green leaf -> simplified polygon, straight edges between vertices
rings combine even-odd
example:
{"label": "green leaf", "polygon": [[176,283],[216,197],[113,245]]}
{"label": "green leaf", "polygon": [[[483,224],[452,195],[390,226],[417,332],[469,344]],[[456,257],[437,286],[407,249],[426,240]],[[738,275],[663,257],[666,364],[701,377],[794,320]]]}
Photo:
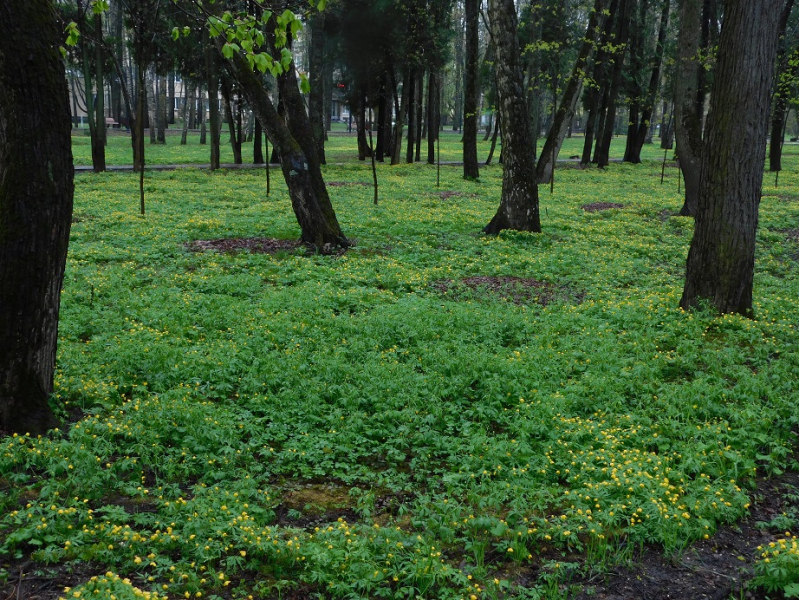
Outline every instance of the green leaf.
{"label": "green leaf", "polygon": [[173,27],[172,32],[171,32],[173,40],[177,40],[180,34],[179,30],[177,27]]}
{"label": "green leaf", "polygon": [[311,88],[307,75],[301,72],[300,77],[300,81],[301,91],[306,94],[309,93]]}
{"label": "green leaf", "polygon": [[222,48],[222,52],[224,57],[228,59],[232,58],[235,53],[241,49],[237,44],[233,43],[226,43]]}
{"label": "green leaf", "polygon": [[784,586],[783,592],[786,598],[799,598],[799,583],[792,583]]}

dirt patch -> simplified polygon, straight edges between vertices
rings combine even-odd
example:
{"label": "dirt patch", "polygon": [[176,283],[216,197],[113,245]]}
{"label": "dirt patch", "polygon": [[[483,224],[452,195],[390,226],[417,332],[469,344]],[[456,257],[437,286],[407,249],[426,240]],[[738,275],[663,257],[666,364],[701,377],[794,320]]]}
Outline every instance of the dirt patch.
{"label": "dirt patch", "polygon": [[613,209],[621,209],[625,207],[625,205],[619,203],[609,202],[595,202],[597,203],[584,204],[581,208],[585,211],[590,213]]}
{"label": "dirt patch", "polygon": [[353,508],[353,498],[349,495],[350,488],[333,484],[308,483],[303,487],[287,491],[283,496],[282,501],[275,509],[276,524],[291,527],[311,528],[324,523],[329,523],[341,518],[352,522],[357,521],[358,517]]}
{"label": "dirt patch", "polygon": [[563,300],[565,295],[563,289],[550,283],[530,278],[522,278],[510,276],[473,276],[462,279],[458,283],[451,280],[443,280],[433,284],[435,288],[444,293],[457,292],[457,288],[461,286],[473,291],[486,293],[512,302],[516,304],[529,304],[536,303],[545,306],[556,300]]}
{"label": "dirt patch", "polygon": [[329,182],[325,182],[327,187],[334,187],[353,186],[357,185],[364,186],[371,186],[374,184],[367,182],[358,182],[336,181]]}
{"label": "dirt patch", "polygon": [[469,197],[474,197],[474,194],[467,194],[462,192],[449,190],[445,190],[443,191],[439,191],[431,194],[443,200],[447,200],[452,197],[464,196]]}
{"label": "dirt patch", "polygon": [[228,239],[206,240],[196,240],[186,244],[187,249],[194,252],[200,252],[210,250],[226,253],[245,251],[252,253],[274,254],[280,251],[291,251],[301,246],[301,242],[294,240],[283,240],[271,238],[226,238]]}
{"label": "dirt patch", "polygon": [[799,242],[799,229],[790,229],[784,231],[788,240],[792,242]]}
{"label": "dirt patch", "polygon": [[[785,524],[779,519],[785,514],[795,515],[799,509],[799,502],[786,500],[786,494],[796,495],[799,488],[799,473],[787,473],[777,478],[760,481],[748,517],[740,523],[722,526],[710,539],[697,542],[680,556],[669,558],[658,547],[647,547],[633,559],[634,564],[622,567],[607,575],[603,582],[582,581],[584,591],[577,598],[587,600],[596,598],[607,600],[651,599],[696,600],[726,600],[733,595],[737,598],[765,598],[764,594],[757,590],[747,590],[747,583],[752,577],[757,547],[773,541],[784,535]],[[777,599],[781,594],[772,594]]]}

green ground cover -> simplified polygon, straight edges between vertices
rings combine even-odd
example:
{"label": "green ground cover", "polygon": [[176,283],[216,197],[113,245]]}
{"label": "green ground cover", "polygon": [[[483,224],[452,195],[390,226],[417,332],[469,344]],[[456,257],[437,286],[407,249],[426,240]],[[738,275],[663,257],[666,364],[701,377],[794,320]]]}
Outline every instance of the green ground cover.
{"label": "green ground cover", "polygon": [[[186,146],[180,146],[180,135],[168,135],[166,144],[146,144],[145,153],[147,163],[152,165],[167,164],[207,164],[209,160],[209,146],[199,144],[199,134],[193,133],[188,136]],[[327,158],[328,162],[346,162],[357,158],[357,148],[355,134],[346,134],[343,125],[337,124],[326,145]],[[108,138],[106,157],[107,165],[124,165],[132,163],[132,153],[129,135],[112,131]],[[447,130],[442,132],[440,148],[442,161],[462,161],[461,134]],[[90,137],[73,131],[73,152],[76,165],[91,165]],[[581,155],[584,138],[579,135],[565,141],[560,158],[567,159],[571,156]],[[221,163],[233,163],[233,154],[224,128],[222,134]],[[626,137],[618,137],[611,143],[610,157],[619,159],[623,156]],[[663,159],[663,153],[658,144],[644,146],[642,159]],[[478,156],[484,162],[490,150],[491,141],[482,141],[482,134],[478,139]],[[245,163],[253,161],[252,142],[243,144],[243,159]],[[427,147],[424,139],[420,153],[423,161],[427,160]],[[498,160],[501,144],[497,143],[494,160]],[[539,151],[543,144],[543,140],[539,140]]]}
{"label": "green ground cover", "polygon": [[[44,438],[16,437],[0,441],[0,554],[6,564],[31,557],[57,574],[78,571],[86,582],[63,596],[134,597],[136,587],[159,597],[248,598],[522,598],[563,597],[571,577],[609,567],[645,542],[675,553],[747,513],[754,477],[797,466],[791,455],[799,418],[797,334],[799,159],[790,155],[778,189],[768,174],[759,225],[754,320],[678,309],[692,220],[674,215],[681,205],[673,167],[660,186],[660,164],[612,165],[605,171],[560,169],[554,195],[542,191],[542,234],[480,235],[498,204],[501,169],[483,168],[481,183],[463,182],[459,168],[443,168],[440,190],[432,166],[379,166],[381,203],[373,207],[369,186],[336,184],[329,189],[344,230],[358,245],[339,256],[309,256],[299,249],[270,254],[191,252],[185,246],[192,241],[244,237],[296,239],[300,235],[281,181],[266,198],[264,172],[180,171],[147,174],[148,215],[138,216],[138,180],[130,173],[83,174],[76,178],[76,205],[62,306],[55,405],[60,414],[83,419]],[[372,177],[365,164],[327,166],[327,182],[367,182]],[[589,213],[582,205],[612,201],[624,207]]]}

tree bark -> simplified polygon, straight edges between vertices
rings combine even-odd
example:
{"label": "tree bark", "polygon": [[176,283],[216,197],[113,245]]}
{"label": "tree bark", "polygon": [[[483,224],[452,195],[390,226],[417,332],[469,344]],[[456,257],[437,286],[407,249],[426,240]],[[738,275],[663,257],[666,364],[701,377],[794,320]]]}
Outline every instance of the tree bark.
{"label": "tree bark", "polygon": [[727,0],[719,45],[718,59],[707,120],[705,150],[702,155],[698,207],[694,234],[687,259],[685,286],[680,306],[685,309],[697,306],[702,299],[708,300],[720,313],[737,313],[751,317],[756,232],[763,174],[770,94],[777,44],[776,32],[783,0]]}
{"label": "tree bark", "polygon": [[73,201],[73,165],[71,148],[69,99],[62,58],[58,50],[63,38],[54,18],[54,8],[50,0],[4,0],[0,5],[0,21],[10,25],[0,38],[0,149],[0,310],[0,428],[5,432],[38,435],[57,425],[48,403],[53,387],[61,290],[65,268]]}
{"label": "tree bark", "polygon": [[408,118],[408,132],[406,150],[406,163],[410,164],[414,162],[414,153],[415,145],[418,114],[417,109],[417,93],[416,86],[418,78],[416,68],[409,68],[409,76],[408,81],[409,85],[407,114]]}
{"label": "tree bark", "polygon": [[242,158],[240,132],[237,134],[236,124],[231,103],[231,90],[228,82],[223,79],[221,87],[222,92],[225,117],[228,124],[229,135],[229,139],[234,157],[234,164],[242,164]]}
{"label": "tree bark", "polygon": [[401,158],[405,116],[408,110],[408,106],[411,100],[411,92],[412,84],[410,83],[413,75],[409,67],[406,67],[403,79],[403,84],[401,104],[396,112],[394,132],[392,138],[393,144],[391,156],[391,164],[396,165],[401,163]]}
{"label": "tree bark", "polygon": [[484,229],[486,233],[495,234],[504,229],[541,232],[539,213],[538,190],[535,175],[534,152],[518,44],[517,29],[517,18],[513,0],[488,0],[490,23],[497,56],[496,70],[502,128],[504,169],[501,201],[497,213]]}
{"label": "tree bark", "polygon": [[538,183],[547,183],[551,180],[554,170],[554,161],[557,157],[573,117],[582,88],[582,81],[588,61],[596,40],[596,32],[600,24],[605,0],[595,0],[594,8],[590,15],[585,35],[570,78],[565,87],[564,94],[556,113],[536,167],[536,175]]}
{"label": "tree bark", "polygon": [[196,86],[192,82],[185,91],[184,103],[182,109],[182,117],[183,123],[181,139],[180,145],[186,145],[187,141],[188,131],[190,124],[193,119],[195,110],[195,94]]}
{"label": "tree bark", "polygon": [[641,153],[643,146],[647,141],[647,137],[651,130],[650,126],[655,106],[658,88],[660,83],[660,77],[670,9],[671,0],[662,0],[662,9],[655,56],[653,60],[652,70],[646,96],[643,103],[641,117],[633,142],[631,153],[627,159],[636,164],[641,162]]}
{"label": "tree bark", "polygon": [[300,226],[302,242],[323,252],[328,252],[337,247],[347,247],[351,244],[342,233],[326,189],[319,164],[313,153],[313,138],[302,98],[298,88],[293,62],[287,72],[279,77],[280,96],[288,117],[288,123],[281,118],[271,101],[263,85],[242,56],[235,55],[225,62],[238,83],[245,97],[263,126],[267,135],[275,150],[279,153],[281,166],[296,217]]}
{"label": "tree bark", "polygon": [[477,150],[478,110],[479,81],[479,0],[465,0],[465,26],[466,30],[465,51],[464,119],[463,132],[463,162],[464,170],[463,175],[465,179],[475,180],[479,178],[479,170]]}
{"label": "tree bark", "polygon": [[166,143],[165,131],[168,123],[167,110],[168,97],[167,92],[167,80],[166,76],[159,76],[158,81],[157,114],[156,118],[157,128],[157,143],[162,144]]}
{"label": "tree bark", "polygon": [[325,12],[318,12],[310,21],[309,68],[309,76],[310,92],[308,98],[308,112],[314,139],[317,157],[320,164],[326,164],[325,153],[325,132],[324,107],[325,91],[323,82],[324,50],[325,39],[324,34]]}
{"label": "tree bark", "polygon": [[427,164],[436,164],[436,140],[438,139],[440,118],[439,99],[439,75],[435,70],[431,68],[428,75],[428,88],[427,111]]}
{"label": "tree bark", "polygon": [[175,88],[176,78],[175,74],[172,70],[168,76],[168,82],[167,111],[167,126],[170,124],[175,124],[175,100],[176,92]]}
{"label": "tree bark", "polygon": [[680,168],[684,181],[685,194],[684,201],[680,214],[684,216],[694,216],[697,210],[699,190],[700,162],[703,147],[701,114],[696,109],[696,101],[699,91],[698,73],[702,68],[697,61],[701,34],[702,12],[701,0],[680,0],[679,11],[679,21],[678,50],[674,89],[675,98],[674,105],[676,142]]}
{"label": "tree bark", "polygon": [[260,122],[256,116],[254,127],[253,154],[253,164],[259,165],[260,164],[264,164],[263,139],[263,131]]}
{"label": "tree bark", "polygon": [[[105,66],[103,38],[102,16],[97,13],[94,17],[95,55],[95,64],[96,76],[95,80],[97,92],[97,96],[95,104],[95,119],[97,127],[97,138],[96,142],[98,146],[97,153],[100,157],[99,164],[100,170],[104,171],[106,167],[105,154],[105,147],[107,144],[107,140],[105,118],[104,70]],[[99,170],[95,167],[95,171]]]}
{"label": "tree bark", "polygon": [[614,133],[616,121],[616,108],[621,82],[624,59],[629,29],[630,5],[633,0],[620,0],[616,28],[617,34],[614,43],[621,45],[620,51],[615,53],[610,87],[607,91],[607,99],[603,116],[603,127],[598,130],[598,136],[594,159],[599,168],[603,168],[609,164],[609,151]]}
{"label": "tree bark", "polygon": [[[799,56],[796,50],[788,54],[785,41],[785,35],[790,14],[795,0],[787,0],[783,8],[779,24],[778,45],[778,70],[776,75],[771,122],[771,132],[769,150],[769,171],[774,172],[781,171],[781,158],[785,127],[785,123],[788,113],[788,100],[791,94],[791,86],[799,70]],[[786,60],[789,55],[794,60]]]}
{"label": "tree bark", "polygon": [[210,133],[210,169],[215,170],[220,168],[220,141],[219,104],[218,100],[219,86],[219,77],[217,71],[213,48],[209,44],[205,51],[205,57],[208,85],[209,115],[208,122],[208,129]]}

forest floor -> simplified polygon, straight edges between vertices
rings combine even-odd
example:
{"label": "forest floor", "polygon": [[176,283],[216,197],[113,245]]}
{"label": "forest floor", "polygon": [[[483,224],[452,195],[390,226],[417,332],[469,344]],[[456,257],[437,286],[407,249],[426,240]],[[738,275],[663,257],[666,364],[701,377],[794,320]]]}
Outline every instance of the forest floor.
{"label": "forest floor", "polygon": [[[273,176],[268,196],[264,169],[210,172],[194,169],[145,173],[146,216],[139,215],[139,177],[129,172],[79,173],[61,312],[54,407],[65,426],[47,435],[0,438],[0,600],[68,598],[356,598],[495,599],[782,598],[799,592],[799,463],[796,455],[799,412],[797,333],[799,318],[799,157],[789,145],[779,183],[767,172],[760,212],[755,283],[755,319],[678,309],[692,220],[681,216],[676,168],[654,147],[642,165],[612,164],[606,170],[558,168],[554,193],[540,189],[543,233],[480,234],[498,206],[502,168],[482,168],[480,182],[464,181],[456,167],[378,165],[380,203],[372,205],[371,169],[352,158],[351,137],[332,137],[325,176],[342,228],[355,247],[332,256],[311,255],[297,243],[299,232],[282,179]],[[206,151],[161,148],[164,162],[199,163]],[[111,163],[124,164],[129,148],[109,139]],[[457,136],[447,135],[441,154],[457,161]],[[82,161],[87,150],[78,136],[75,155]]]}

